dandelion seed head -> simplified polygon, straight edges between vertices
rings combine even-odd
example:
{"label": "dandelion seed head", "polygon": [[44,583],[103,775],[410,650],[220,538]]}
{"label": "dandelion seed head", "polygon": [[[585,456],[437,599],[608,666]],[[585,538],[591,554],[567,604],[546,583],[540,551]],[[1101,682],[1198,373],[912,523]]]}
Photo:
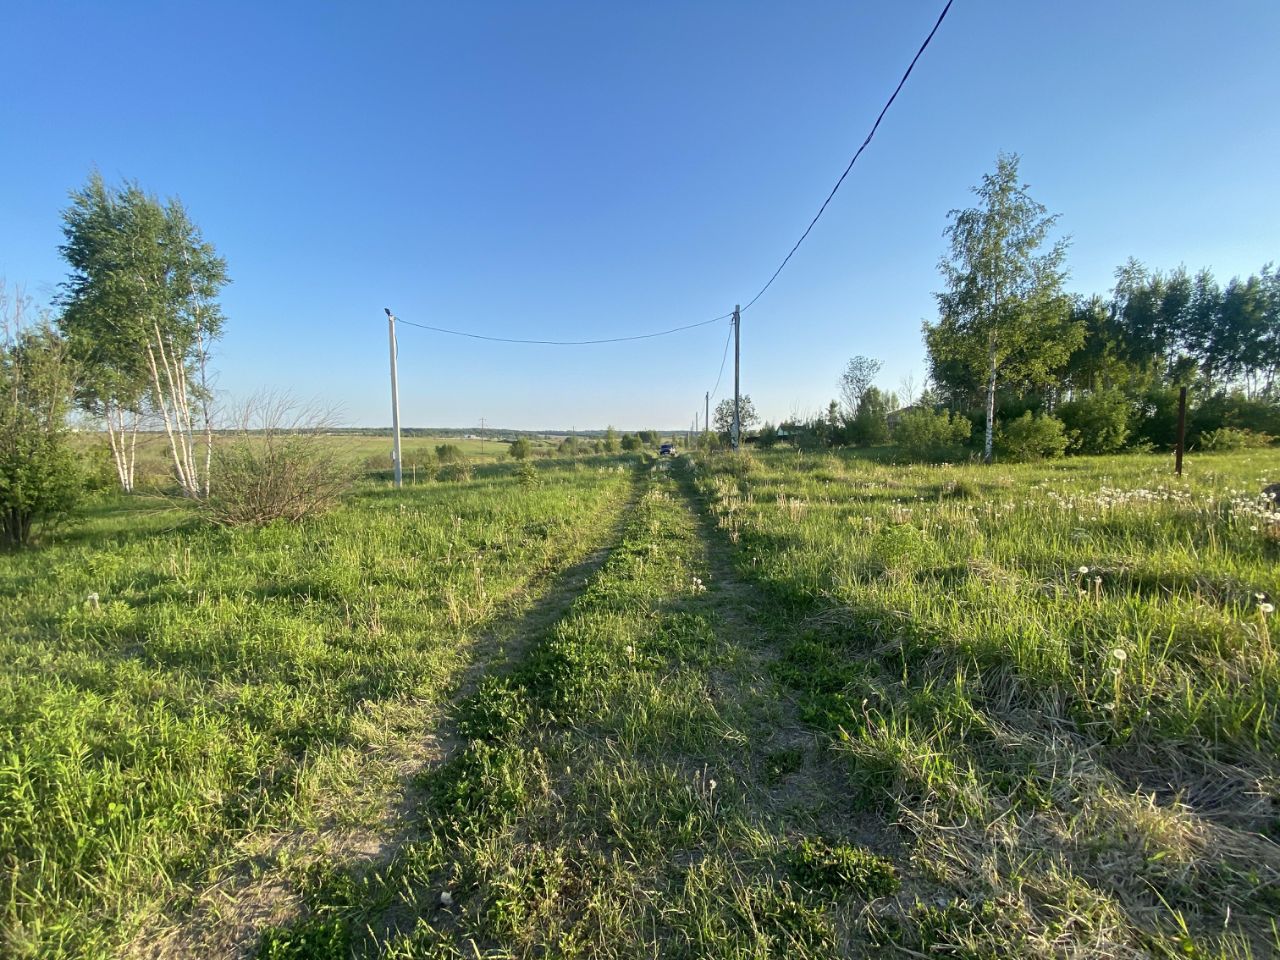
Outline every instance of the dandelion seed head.
{"label": "dandelion seed head", "polygon": [[1124,662],[1127,658],[1127,653],[1123,648],[1117,647],[1112,650],[1112,655],[1117,661]]}

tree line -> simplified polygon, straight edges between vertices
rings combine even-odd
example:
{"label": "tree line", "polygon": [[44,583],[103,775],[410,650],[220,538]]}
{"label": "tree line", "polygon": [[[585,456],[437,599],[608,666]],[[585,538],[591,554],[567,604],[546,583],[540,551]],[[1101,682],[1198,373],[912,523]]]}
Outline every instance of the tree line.
{"label": "tree line", "polygon": [[1127,449],[1170,449],[1175,443],[1179,389],[1189,388],[1188,440],[1194,447],[1221,448],[1269,444],[1280,430],[1280,273],[1270,263],[1247,277],[1220,281],[1209,269],[1156,271],[1131,258],[1116,269],[1114,287],[1104,293],[1074,294],[1066,292],[1068,240],[1053,237],[1059,218],[1031,197],[1014,154],[1000,154],[994,169],[974,188],[977,204],[948,213],[947,251],[938,264],[944,288],[935,294],[938,316],[922,325],[929,370],[927,388],[916,398],[909,384],[901,397],[874,385],[880,364],[870,357],[853,357],[840,380],[841,401],[832,400],[826,413],[763,428],[760,440],[771,441],[779,436],[814,445],[898,443],[911,458],[952,459],[973,455],[1022,459],[1077,453],[1109,453]]}

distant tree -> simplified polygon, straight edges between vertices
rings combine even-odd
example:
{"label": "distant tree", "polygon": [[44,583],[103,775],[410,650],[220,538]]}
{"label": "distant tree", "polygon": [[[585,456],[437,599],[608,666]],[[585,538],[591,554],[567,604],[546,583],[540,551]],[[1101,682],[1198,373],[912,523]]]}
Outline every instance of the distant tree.
{"label": "distant tree", "polygon": [[558,452],[563,455],[570,456],[578,455],[582,450],[582,443],[577,436],[572,435],[563,439],[558,446]]}
{"label": "distant tree", "polygon": [[613,453],[617,452],[620,447],[620,439],[617,430],[611,425],[607,427],[603,440],[601,448],[602,452]]}
{"label": "distant tree", "polygon": [[[731,438],[734,415],[734,400],[730,397],[719,402],[713,410],[713,421],[715,430],[727,438]],[[740,398],[740,410],[741,428],[744,434],[751,427],[758,423],[759,419],[750,396],[743,393]]]}
{"label": "distant tree", "polygon": [[881,361],[866,356],[858,355],[849,360],[839,380],[839,385],[845,413],[848,418],[854,417],[862,401],[864,395],[871,387],[882,366]]}
{"label": "distant tree", "polygon": [[899,389],[896,394],[897,402],[903,407],[909,407],[913,405],[917,396],[917,384],[914,372],[908,372],[899,380]]}
{"label": "distant tree", "polygon": [[532,445],[528,437],[520,436],[509,445],[508,453],[511,457],[520,460],[525,460],[532,454]]}
{"label": "distant tree", "polygon": [[1070,323],[1069,303],[1062,293],[1066,240],[1045,245],[1057,218],[1031,198],[1018,176],[1019,157],[1001,153],[994,172],[986,175],[974,190],[981,203],[976,207],[950,211],[947,232],[951,252],[939,264],[947,288],[937,295],[940,317],[936,325],[925,324],[926,340],[937,380],[937,361],[950,362],[985,384],[986,429],[983,450],[988,463],[993,456],[996,392],[1003,378],[1022,379],[1032,383],[1048,382],[1082,341],[1081,331]]}
{"label": "distant tree", "polygon": [[847,425],[845,430],[848,441],[863,446],[873,446],[887,443],[890,437],[888,422],[888,415],[896,406],[895,394],[883,392],[872,385],[863,394],[853,418]]}
{"label": "distant tree", "polygon": [[621,437],[621,449],[625,451],[635,451],[640,450],[643,445],[640,436],[627,433]]}
{"label": "distant tree", "polygon": [[24,296],[10,292],[0,282],[0,545],[19,546],[29,543],[37,525],[48,525],[64,517],[75,506],[81,487],[76,458],[70,447],[66,418],[73,400],[74,380],[65,344],[46,323],[27,325],[23,316],[28,304]]}
{"label": "distant tree", "polygon": [[778,428],[772,424],[766,421],[760,429],[757,436],[757,445],[763,449],[770,449],[778,443],[779,439],[779,435]]}
{"label": "distant tree", "polygon": [[454,444],[445,443],[435,447],[435,455],[438,461],[442,464],[456,463],[465,461],[466,458],[461,448]]}

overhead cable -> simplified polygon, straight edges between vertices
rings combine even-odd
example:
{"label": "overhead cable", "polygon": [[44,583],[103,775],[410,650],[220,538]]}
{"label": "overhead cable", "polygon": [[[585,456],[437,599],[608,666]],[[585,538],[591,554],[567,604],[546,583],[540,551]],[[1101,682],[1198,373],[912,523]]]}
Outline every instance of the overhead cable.
{"label": "overhead cable", "polygon": [[750,308],[769,288],[807,237],[822,215],[858,159],[872,140],[882,120],[902,89],[915,66],[941,25],[951,7],[953,0],[948,0],[933,28],[927,36],[910,63],[898,84],[880,112],[867,136],[852,158],[809,224],[765,285],[742,309],[744,311]]}

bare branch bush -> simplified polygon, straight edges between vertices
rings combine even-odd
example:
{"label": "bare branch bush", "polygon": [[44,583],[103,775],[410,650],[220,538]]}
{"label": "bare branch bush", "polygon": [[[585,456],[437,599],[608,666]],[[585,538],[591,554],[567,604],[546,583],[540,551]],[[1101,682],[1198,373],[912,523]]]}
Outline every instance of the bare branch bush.
{"label": "bare branch bush", "polygon": [[354,480],[355,470],[325,433],[338,424],[335,412],[314,402],[301,402],[286,394],[264,392],[255,395],[234,412],[230,434],[212,445],[211,470],[214,481],[201,510],[210,521],[219,525],[262,525],[278,520],[294,521],[323,512],[335,505]]}

